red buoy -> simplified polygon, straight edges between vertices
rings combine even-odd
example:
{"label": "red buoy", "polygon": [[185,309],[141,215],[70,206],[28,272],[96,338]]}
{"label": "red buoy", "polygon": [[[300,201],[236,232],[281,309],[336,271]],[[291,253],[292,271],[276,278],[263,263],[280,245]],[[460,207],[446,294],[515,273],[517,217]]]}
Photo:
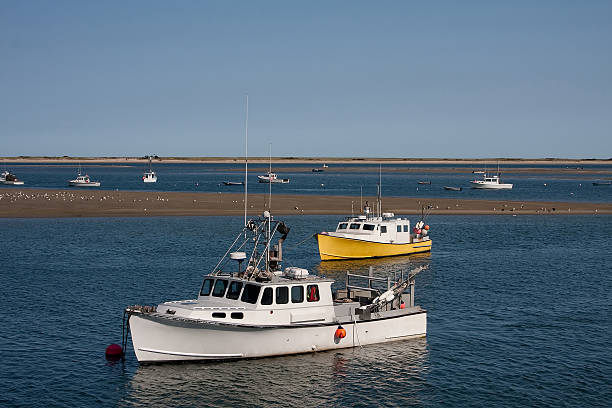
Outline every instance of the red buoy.
{"label": "red buoy", "polygon": [[123,353],[122,347],[120,345],[116,344],[110,344],[106,349],[106,350],[105,354],[107,359],[112,360],[116,360],[122,357]]}
{"label": "red buoy", "polygon": [[406,306],[404,302],[402,301],[400,305],[400,309],[405,309]]}

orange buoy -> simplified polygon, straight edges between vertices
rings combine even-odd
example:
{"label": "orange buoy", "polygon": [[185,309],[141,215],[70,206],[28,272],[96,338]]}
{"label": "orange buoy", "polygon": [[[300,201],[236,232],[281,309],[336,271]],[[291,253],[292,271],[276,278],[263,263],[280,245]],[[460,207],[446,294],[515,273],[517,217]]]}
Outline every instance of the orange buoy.
{"label": "orange buoy", "polygon": [[400,309],[405,309],[406,306],[404,302],[402,301],[400,305]]}
{"label": "orange buoy", "polygon": [[335,332],[335,337],[341,339],[346,337],[346,331],[342,326],[338,326],[338,327]]}
{"label": "orange buoy", "polygon": [[429,230],[430,229],[429,225],[425,225],[424,228],[425,230]]}

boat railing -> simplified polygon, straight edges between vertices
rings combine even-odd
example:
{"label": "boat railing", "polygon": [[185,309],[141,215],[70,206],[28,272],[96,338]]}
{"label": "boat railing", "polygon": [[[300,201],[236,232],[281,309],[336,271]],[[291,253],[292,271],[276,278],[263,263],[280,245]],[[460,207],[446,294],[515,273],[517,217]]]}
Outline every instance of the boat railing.
{"label": "boat railing", "polygon": [[[394,272],[393,277],[389,276],[385,277],[386,278],[373,276],[373,268],[370,266],[368,275],[355,274],[347,272],[345,280],[345,291],[344,295],[349,298],[369,297],[374,298],[386,290],[388,291],[397,285],[397,282],[404,282],[404,270],[399,273]],[[406,305],[410,307],[414,307],[414,289],[415,283],[414,278],[418,272],[424,268],[422,267],[412,274],[409,273],[407,278],[408,282],[403,295]],[[367,280],[367,286],[358,285],[354,284],[356,279]],[[386,289],[381,289],[374,287],[375,283],[386,282]],[[386,305],[388,308],[390,305]]]}

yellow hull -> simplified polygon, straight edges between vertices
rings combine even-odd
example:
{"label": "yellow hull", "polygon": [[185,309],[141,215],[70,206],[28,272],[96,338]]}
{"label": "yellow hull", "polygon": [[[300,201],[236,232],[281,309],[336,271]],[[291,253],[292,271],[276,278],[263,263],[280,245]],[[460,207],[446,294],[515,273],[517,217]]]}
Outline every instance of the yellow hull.
{"label": "yellow hull", "polygon": [[326,235],[316,234],[321,260],[361,259],[403,255],[426,252],[431,251],[432,241],[430,240],[422,242],[403,244],[380,243],[348,238],[337,237]]}

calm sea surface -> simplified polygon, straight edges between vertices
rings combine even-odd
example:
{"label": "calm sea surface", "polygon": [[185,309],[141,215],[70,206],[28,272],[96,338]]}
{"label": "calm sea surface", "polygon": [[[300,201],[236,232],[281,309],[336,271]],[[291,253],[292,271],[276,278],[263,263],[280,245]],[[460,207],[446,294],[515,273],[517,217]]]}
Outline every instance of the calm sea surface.
{"label": "calm sea surface", "polygon": [[[556,165],[542,166],[510,165],[507,172],[502,175],[502,181],[515,184],[512,190],[494,191],[470,189],[469,181],[482,176],[472,174],[473,166],[465,165],[430,165],[426,167],[414,165],[382,165],[383,196],[518,200],[604,202],[612,202],[612,186],[593,186],[591,182],[602,179],[612,179],[612,165],[585,165],[584,170],[598,170],[598,174],[576,174],[568,171],[567,166]],[[101,189],[109,190],[232,192],[242,192],[242,186],[225,186],[222,181],[243,181],[243,164],[175,164],[155,163],[154,168],[158,175],[158,182],[154,184],[143,184],[141,179],[145,166],[138,164],[91,164],[83,169],[92,179],[102,183]],[[289,184],[274,184],[273,191],[278,194],[314,194],[359,196],[362,190],[364,195],[376,196],[379,174],[377,165],[342,165],[341,167],[354,171],[334,171],[334,164],[321,173],[311,173],[312,165],[286,164],[273,164],[273,168],[286,167],[294,170],[289,172],[278,171],[279,177],[291,179]],[[7,167],[26,183],[24,187],[39,188],[67,188],[67,180],[75,178],[77,170],[76,165],[56,164],[45,165],[35,164],[12,164]],[[268,193],[268,185],[257,182],[257,173],[249,173],[249,191],[253,193]],[[547,169],[550,173],[513,173],[513,169],[520,169],[525,167]],[[460,192],[444,190],[444,186],[464,187]],[[261,174],[265,173],[266,165],[252,164],[251,168],[262,169]],[[431,181],[431,185],[418,185],[417,181]],[[0,186],[0,190],[16,188],[12,186]],[[457,168],[465,168],[465,173],[456,173]],[[393,171],[411,169],[410,173]]]}
{"label": "calm sea surface", "polygon": [[208,273],[242,224],[241,217],[114,218],[97,219],[0,219],[0,234],[3,243],[1,268],[3,311],[0,315],[0,359],[2,363],[0,407],[146,406],[347,406],[475,406],[607,406],[612,400],[612,260],[611,249],[612,216],[433,216],[428,219],[435,248],[430,255],[370,261],[320,263],[313,238],[297,245],[311,233],[333,227],[338,218],[329,216],[285,217],[292,229],[285,249],[285,266],[299,265],[337,280],[337,287],[342,284],[345,270],[365,272],[370,264],[380,276],[424,264],[430,267],[417,276],[417,303],[428,310],[428,333],[426,338],[330,352],[232,362],[138,366],[130,344],[126,363],[108,363],[103,356],[107,345],[120,342],[122,313],[124,306],[196,297],[203,275]]}

